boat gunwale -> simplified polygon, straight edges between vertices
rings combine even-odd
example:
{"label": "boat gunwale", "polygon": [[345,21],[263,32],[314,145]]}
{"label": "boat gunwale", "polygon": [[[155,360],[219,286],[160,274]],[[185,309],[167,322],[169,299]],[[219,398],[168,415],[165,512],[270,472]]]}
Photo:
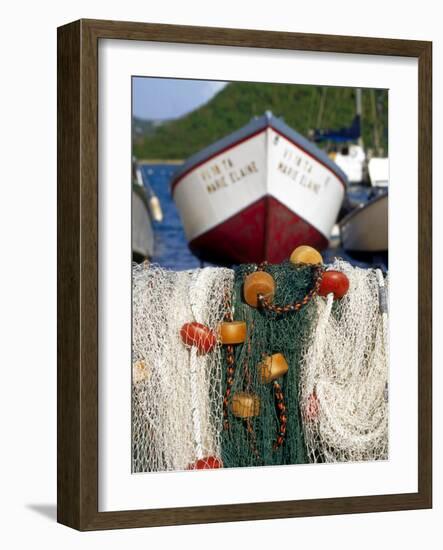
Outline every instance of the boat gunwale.
{"label": "boat gunwale", "polygon": [[171,194],[174,194],[176,186],[191,172],[200,166],[230,149],[256,136],[270,128],[304,152],[335,175],[346,190],[348,181],[344,172],[328,157],[326,153],[295,130],[276,117],[265,114],[236,131],[213,143],[190,157],[176,172],[172,178],[170,186]]}
{"label": "boat gunwale", "polygon": [[338,222],[340,229],[349,222],[348,221],[354,217],[366,208],[371,206],[380,200],[388,197],[389,193],[388,192],[388,188],[378,195],[367,201],[367,202],[356,207]]}
{"label": "boat gunwale", "polygon": [[132,190],[142,201],[145,207],[148,212],[150,217],[151,217],[150,212],[149,202],[148,198],[148,194],[144,186],[143,187],[138,184],[133,182],[132,185]]}

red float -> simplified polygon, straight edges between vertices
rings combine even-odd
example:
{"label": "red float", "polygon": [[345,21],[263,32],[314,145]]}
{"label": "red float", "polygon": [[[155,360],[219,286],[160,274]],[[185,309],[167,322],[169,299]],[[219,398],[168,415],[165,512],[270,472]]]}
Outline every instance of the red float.
{"label": "red float", "polygon": [[307,402],[305,411],[305,415],[306,419],[310,421],[314,421],[317,419],[319,412],[319,401],[315,393],[313,393],[309,395]]}
{"label": "red float", "polygon": [[183,325],[180,331],[181,338],[184,344],[188,346],[194,346],[198,349],[199,353],[205,354],[213,350],[217,342],[216,334],[207,326],[196,322],[191,322]]}
{"label": "red float", "polygon": [[322,296],[326,297],[331,291],[334,295],[334,299],[341,299],[347,292],[349,288],[349,280],[345,274],[340,271],[325,271],[322,276],[322,279],[318,293],[321,297]]}
{"label": "red float", "polygon": [[195,463],[188,466],[188,470],[210,469],[214,469],[223,468],[223,464],[221,459],[213,456],[209,456],[198,460]]}

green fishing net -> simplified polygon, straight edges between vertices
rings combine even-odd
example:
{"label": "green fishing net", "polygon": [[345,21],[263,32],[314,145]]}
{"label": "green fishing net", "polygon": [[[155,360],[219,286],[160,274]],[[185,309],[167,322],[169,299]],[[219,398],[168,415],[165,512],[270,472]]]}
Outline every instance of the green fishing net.
{"label": "green fishing net", "polygon": [[[245,420],[234,416],[228,405],[228,428],[223,430],[221,450],[224,467],[238,467],[291,464],[296,464],[308,462],[299,405],[299,380],[302,352],[307,346],[312,324],[315,320],[315,306],[311,300],[299,310],[278,315],[262,308],[255,308],[246,304],[243,298],[243,285],[245,277],[256,270],[257,266],[252,263],[236,267],[232,297],[233,316],[235,320],[245,321],[247,325],[247,338],[244,344],[235,346],[234,380],[231,387],[230,402],[236,393],[243,392],[255,394],[260,399],[260,414]],[[264,270],[275,279],[276,289],[273,304],[284,305],[303,299],[314,284],[315,270],[313,266],[299,266],[287,262],[277,265],[267,265]],[[265,384],[261,381],[258,366],[265,357],[276,353],[283,353],[289,367],[288,372],[277,380],[281,387],[287,412],[286,432],[283,445],[273,448],[280,430],[279,413],[276,404],[273,382]],[[226,368],[222,376],[222,388],[225,393],[227,386]]]}

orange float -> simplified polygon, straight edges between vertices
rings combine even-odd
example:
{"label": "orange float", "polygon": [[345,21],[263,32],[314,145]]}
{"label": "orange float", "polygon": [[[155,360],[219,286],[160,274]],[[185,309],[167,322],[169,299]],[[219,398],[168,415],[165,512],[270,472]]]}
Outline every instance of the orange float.
{"label": "orange float", "polygon": [[258,295],[260,294],[270,301],[273,299],[275,292],[275,281],[271,275],[263,271],[257,271],[248,275],[247,275],[244,281],[243,290],[244,299],[247,304],[253,307],[258,307]]}
{"label": "orange float", "polygon": [[242,321],[231,321],[221,323],[219,330],[219,335],[221,343],[227,345],[233,345],[243,343],[246,339],[247,329],[246,322]]}
{"label": "orange float", "polygon": [[258,396],[254,394],[245,392],[239,392],[234,394],[231,401],[231,410],[233,415],[242,419],[258,416],[260,411],[260,400]]}
{"label": "orange float", "polygon": [[277,353],[270,356],[268,356],[258,365],[260,381],[265,384],[277,379],[282,376],[288,372],[288,364],[283,354],[281,353]]}

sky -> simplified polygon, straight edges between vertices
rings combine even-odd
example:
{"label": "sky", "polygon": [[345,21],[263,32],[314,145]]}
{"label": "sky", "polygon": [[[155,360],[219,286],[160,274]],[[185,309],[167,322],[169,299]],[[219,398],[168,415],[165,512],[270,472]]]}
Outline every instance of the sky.
{"label": "sky", "polygon": [[182,116],[207,102],[227,84],[224,82],[216,81],[188,80],[161,78],[133,77],[133,114],[137,117],[145,119],[163,120]]}

